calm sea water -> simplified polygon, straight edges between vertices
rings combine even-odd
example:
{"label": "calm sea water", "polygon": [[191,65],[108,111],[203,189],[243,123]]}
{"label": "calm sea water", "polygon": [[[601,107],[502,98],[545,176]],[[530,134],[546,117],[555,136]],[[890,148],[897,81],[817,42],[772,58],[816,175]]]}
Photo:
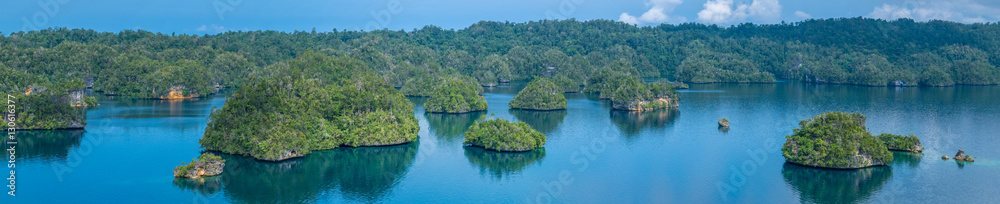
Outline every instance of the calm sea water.
{"label": "calm sea water", "polygon": [[[610,103],[587,94],[568,94],[569,110],[544,112],[508,110],[507,104],[523,84],[487,89],[488,112],[465,114],[424,114],[423,98],[413,98],[421,129],[419,142],[391,147],[345,148],[315,152],[307,157],[278,163],[256,161],[238,156],[222,155],[227,161],[224,175],[200,180],[173,179],[172,168],[201,154],[199,144],[211,107],[224,105],[225,96],[187,101],[129,100],[102,99],[100,108],[88,111],[87,130],[18,132],[17,197],[2,196],[0,203],[307,203],[311,202],[462,203],[523,203],[527,202],[584,203],[1000,203],[1000,197],[1000,91],[1000,86],[971,86],[932,88],[896,88],[806,84],[789,82],[773,84],[720,84],[694,85],[682,92],[680,109],[637,113],[610,110]],[[868,116],[868,129],[874,133],[917,134],[928,150],[922,155],[895,152],[895,161],[888,166],[845,171],[808,168],[784,163],[779,147],[800,121],[826,111],[860,112]],[[549,137],[544,149],[523,153],[500,153],[462,146],[464,131],[479,117],[497,117],[526,122]],[[940,155],[954,155],[959,148],[978,158],[975,164],[941,160]],[[728,131],[717,128],[716,121],[726,116],[733,125]]]}

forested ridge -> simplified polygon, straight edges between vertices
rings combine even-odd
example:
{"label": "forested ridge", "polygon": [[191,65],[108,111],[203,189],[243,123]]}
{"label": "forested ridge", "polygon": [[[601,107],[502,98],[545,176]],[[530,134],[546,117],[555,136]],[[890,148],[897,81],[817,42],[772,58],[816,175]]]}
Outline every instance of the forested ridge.
{"label": "forested ridge", "polygon": [[290,59],[310,49],[328,55],[354,58],[368,65],[392,86],[401,87],[410,79],[438,75],[463,75],[475,77],[483,87],[513,80],[527,80],[537,76],[558,78],[561,86],[572,89],[572,83],[585,86],[598,70],[609,67],[625,67],[637,77],[668,78],[691,83],[733,82],[750,83],[769,83],[779,79],[800,80],[809,82],[879,86],[946,86],[958,84],[986,85],[1000,83],[1000,23],[963,24],[944,21],[915,22],[908,19],[890,21],[862,18],[805,20],[801,22],[761,25],[747,23],[728,27],[693,23],[639,27],[609,20],[548,20],[520,23],[483,21],[458,30],[444,29],[433,26],[407,31],[378,30],[374,31],[297,31],[293,32],[259,31],[228,32],[212,35],[167,34],[128,30],[115,33],[78,29],[55,28],[37,31],[0,34],[0,63],[16,71],[48,78],[52,83],[80,79],[102,93],[144,98],[155,98],[166,94],[172,86],[183,85],[187,94],[209,95],[215,85],[235,87],[262,68]]}

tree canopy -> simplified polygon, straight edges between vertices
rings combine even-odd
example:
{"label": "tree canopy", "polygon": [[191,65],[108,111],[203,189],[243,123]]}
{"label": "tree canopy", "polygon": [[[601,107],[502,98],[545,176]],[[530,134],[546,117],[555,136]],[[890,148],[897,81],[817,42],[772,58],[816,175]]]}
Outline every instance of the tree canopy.
{"label": "tree canopy", "polygon": [[546,139],[545,135],[535,130],[530,126],[523,122],[513,122],[500,118],[486,119],[480,120],[474,123],[465,134],[465,139],[464,144],[483,148],[496,151],[513,152],[529,151],[530,150],[540,148],[545,144]]}
{"label": "tree canopy", "polygon": [[520,91],[509,103],[509,107],[517,109],[538,110],[553,110],[566,109],[567,105],[567,100],[563,94],[565,91],[547,78],[536,78],[527,84],[525,88]]}
{"label": "tree canopy", "polygon": [[266,68],[272,72],[261,78],[251,78],[227,100],[225,106],[212,112],[204,137],[199,141],[205,149],[249,156],[263,160],[281,160],[305,155],[314,150],[332,149],[341,146],[378,146],[405,143],[417,140],[416,132],[419,128],[413,115],[412,104],[400,93],[356,60],[341,57],[337,58],[314,53],[306,53],[300,57]]}
{"label": "tree canopy", "polygon": [[782,146],[783,155],[788,162],[809,166],[846,169],[860,168],[887,164],[893,160],[892,153],[888,150],[883,142],[868,132],[865,123],[866,118],[863,114],[853,113],[829,112],[818,115],[811,119],[802,120],[799,124],[800,128],[794,129],[794,134],[786,136],[786,143]]}

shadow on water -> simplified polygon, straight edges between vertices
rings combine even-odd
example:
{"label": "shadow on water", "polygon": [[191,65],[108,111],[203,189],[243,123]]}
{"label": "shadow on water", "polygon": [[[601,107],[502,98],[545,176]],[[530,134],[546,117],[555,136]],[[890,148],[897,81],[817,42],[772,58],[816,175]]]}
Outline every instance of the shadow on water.
{"label": "shadow on water", "polygon": [[611,121],[623,132],[630,138],[638,134],[646,129],[663,129],[667,126],[675,121],[679,115],[679,110],[674,108],[670,109],[665,109],[649,111],[629,111],[611,110],[610,113]]}
{"label": "shadow on water", "polygon": [[180,188],[208,195],[218,192],[225,192],[226,197],[237,203],[311,203],[323,198],[322,194],[338,189],[344,198],[365,203],[378,202],[390,193],[412,165],[416,157],[419,144],[415,143],[384,147],[338,148],[332,150],[316,151],[306,157],[279,162],[264,162],[237,155],[219,154],[227,161],[223,174],[219,176],[197,180],[185,179],[175,179],[174,184]]}
{"label": "shadow on water", "polygon": [[806,167],[789,163],[785,163],[781,172],[785,182],[795,190],[803,203],[856,203],[860,201],[866,200],[883,187],[892,176],[892,166],[886,166],[872,167],[853,170],[840,170]]}
{"label": "shadow on water", "polygon": [[567,110],[540,111],[513,109],[509,109],[509,113],[514,116],[520,121],[524,122],[540,132],[547,135],[553,132],[563,121],[568,112]]}
{"label": "shadow on water", "polygon": [[456,142],[454,141],[463,142],[464,140],[464,134],[475,121],[488,113],[485,111],[481,111],[472,113],[454,114],[426,113],[424,115],[428,122],[431,134],[444,141],[451,142]]}
{"label": "shadow on water", "polygon": [[919,166],[921,160],[924,155],[919,153],[903,152],[893,151],[893,161],[889,165],[896,166],[906,166],[911,168],[915,168]]}
{"label": "shadow on water", "polygon": [[[83,136],[86,131],[82,129],[76,129],[72,130],[26,130],[16,131],[16,142],[15,155],[19,161],[66,161],[71,150],[80,146]],[[3,151],[5,158],[9,158],[9,151]],[[8,136],[4,139],[4,144],[10,141]],[[5,136],[7,132],[3,132]],[[4,148],[6,150],[9,146]]]}
{"label": "shadow on water", "polygon": [[471,164],[478,167],[481,175],[488,175],[493,178],[499,180],[519,173],[533,164],[540,164],[546,153],[544,148],[537,149],[525,152],[500,152],[488,150],[478,147],[464,146],[465,154]]}

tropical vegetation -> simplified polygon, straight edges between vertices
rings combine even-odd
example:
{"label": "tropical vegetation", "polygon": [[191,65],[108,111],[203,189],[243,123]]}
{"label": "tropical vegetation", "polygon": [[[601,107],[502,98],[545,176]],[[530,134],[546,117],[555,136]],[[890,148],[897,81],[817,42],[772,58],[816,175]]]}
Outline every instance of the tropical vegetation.
{"label": "tropical vegetation", "polygon": [[887,133],[883,133],[877,136],[885,145],[889,150],[899,151],[922,152],[923,148],[919,139],[915,136],[911,134],[906,136],[891,134]]}
{"label": "tropical vegetation", "polygon": [[520,91],[509,103],[510,107],[515,109],[538,110],[558,110],[567,108],[567,100],[563,94],[566,90],[558,86],[547,78],[537,78],[528,83],[525,88]]}
{"label": "tropical vegetation", "polygon": [[364,64],[352,59],[343,57],[332,57],[308,51],[300,57],[266,68],[271,71],[264,77],[250,79],[227,100],[225,106],[212,112],[204,136],[199,142],[205,149],[253,157],[257,159],[274,161],[303,156],[314,150],[332,149],[341,146],[377,146],[407,143],[416,140],[418,127],[411,103],[400,93],[383,80],[375,76]]}
{"label": "tropical vegetation", "polygon": [[463,113],[487,110],[487,103],[482,93],[484,89],[473,80],[469,80],[458,77],[442,77],[438,83],[441,83],[433,89],[433,94],[424,105],[427,112],[436,113]]}
{"label": "tropical vegetation", "polygon": [[464,144],[472,146],[481,147],[485,149],[504,152],[521,152],[541,148],[545,143],[546,139],[545,135],[535,130],[530,126],[523,122],[513,122],[500,118],[486,119],[480,120],[474,123],[465,134],[465,139]]}
{"label": "tropical vegetation", "polygon": [[867,131],[865,123],[866,117],[859,113],[827,112],[816,116],[811,119],[802,120],[799,124],[799,128],[794,129],[794,134],[786,136],[786,143],[782,146],[783,155],[787,162],[808,166],[828,168],[847,169],[860,168],[887,164],[893,160],[892,154],[881,140]]}
{"label": "tropical vegetation", "polygon": [[157,98],[170,93],[172,87],[183,87],[178,94],[203,96],[213,93],[216,86],[237,88],[251,76],[265,68],[296,57],[309,50],[316,50],[326,55],[356,59],[372,68],[380,78],[394,87],[401,87],[409,80],[420,76],[458,75],[474,77],[481,86],[494,86],[507,81],[549,77],[568,92],[574,89],[572,84],[588,86],[587,91],[600,92],[608,99],[610,87],[601,82],[610,79],[605,67],[635,78],[670,78],[689,83],[735,82],[746,83],[769,83],[781,79],[818,83],[848,84],[872,86],[935,86],[1000,84],[1000,57],[991,53],[1000,53],[1000,23],[965,24],[936,20],[924,22],[902,19],[890,21],[860,18],[812,19],[799,22],[762,25],[747,23],[725,27],[692,23],[640,27],[610,20],[546,20],[521,23],[482,21],[462,29],[452,30],[429,26],[410,31],[377,30],[371,31],[234,31],[211,35],[192,35],[130,30],[113,33],[82,29],[55,28],[0,34],[0,64],[16,72],[47,79],[53,83],[79,79],[99,93],[128,97]]}

